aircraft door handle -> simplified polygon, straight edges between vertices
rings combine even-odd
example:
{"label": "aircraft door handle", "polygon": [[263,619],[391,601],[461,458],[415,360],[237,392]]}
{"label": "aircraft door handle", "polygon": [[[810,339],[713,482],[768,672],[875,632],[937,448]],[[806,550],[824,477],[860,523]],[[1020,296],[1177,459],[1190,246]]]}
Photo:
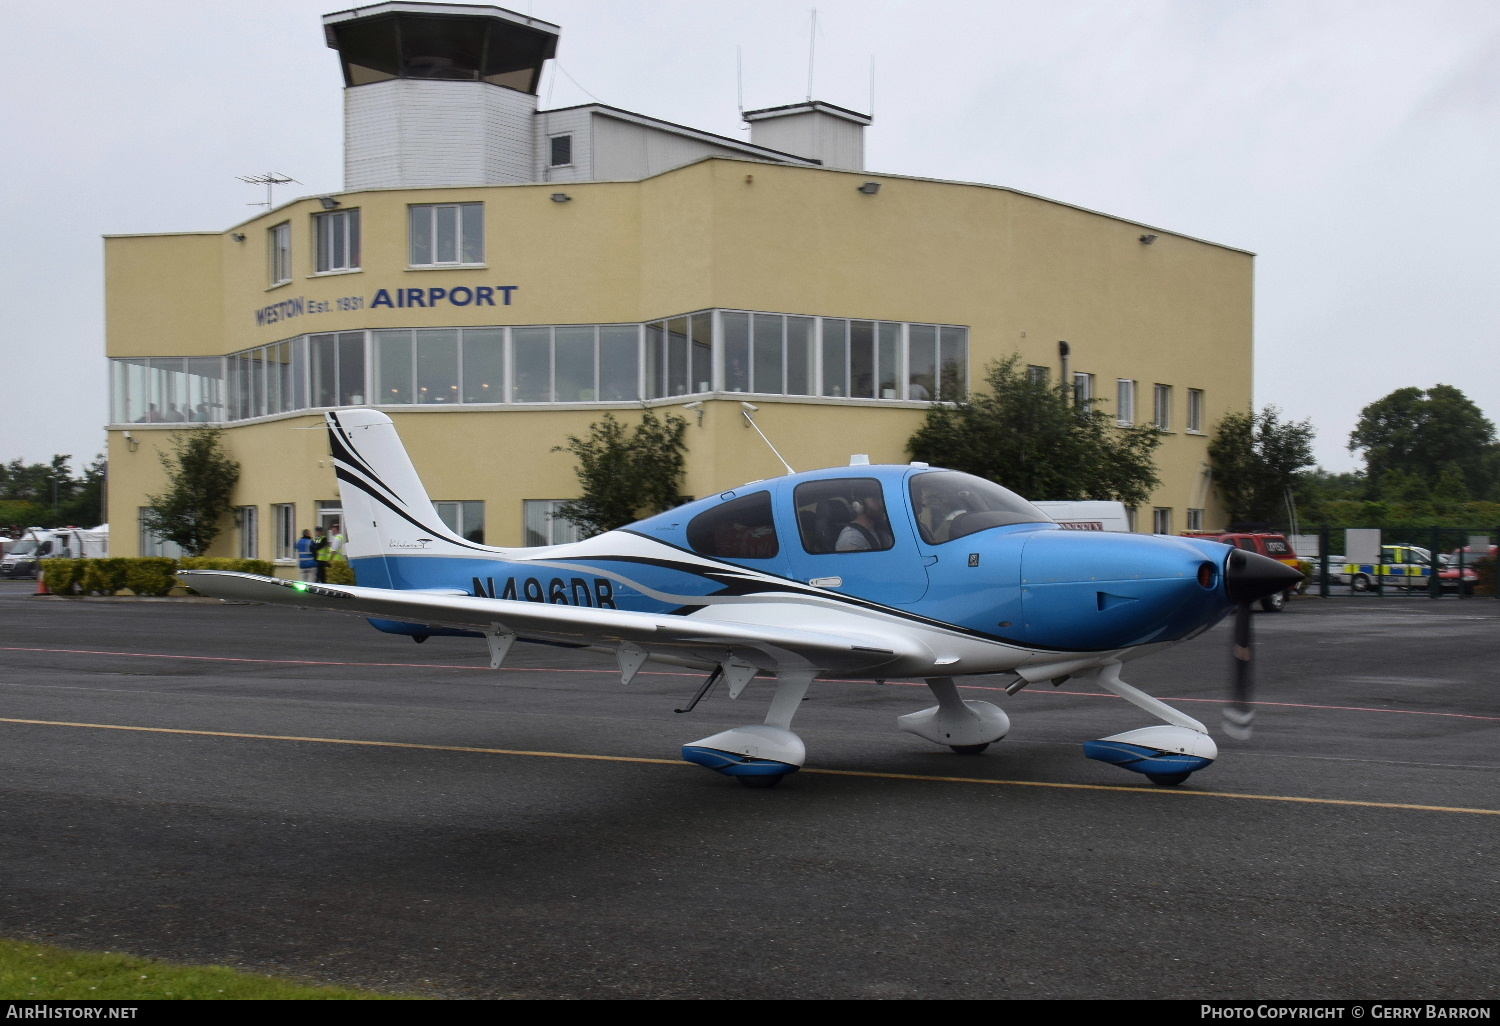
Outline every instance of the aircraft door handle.
{"label": "aircraft door handle", "polygon": [[923,566],[931,566],[935,564],[939,561],[939,557],[936,555],[927,555],[923,557]]}

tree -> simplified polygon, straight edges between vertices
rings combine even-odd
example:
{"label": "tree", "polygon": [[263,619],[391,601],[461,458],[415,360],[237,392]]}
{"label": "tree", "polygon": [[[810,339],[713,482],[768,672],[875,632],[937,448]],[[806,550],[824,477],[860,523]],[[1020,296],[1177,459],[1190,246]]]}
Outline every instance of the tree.
{"label": "tree", "polygon": [[1457,387],[1439,384],[1426,391],[1413,387],[1399,389],[1363,409],[1347,446],[1351,452],[1364,451],[1368,480],[1374,488],[1390,471],[1399,470],[1433,485],[1448,463],[1456,464],[1463,473],[1468,492],[1476,496],[1488,496],[1495,493],[1495,427]]}
{"label": "tree", "polygon": [[174,542],[191,556],[202,556],[222,531],[224,518],[231,510],[231,495],[240,473],[240,464],[232,458],[224,447],[222,429],[202,427],[173,434],[170,452],[160,454],[160,460],[168,475],[169,487],[165,495],[147,496],[148,506],[142,513],[143,526],[160,538]]}
{"label": "tree", "polygon": [[581,497],[561,504],[556,514],[578,525],[589,536],[609,531],[678,505],[684,473],[686,420],[670,413],[662,421],[649,409],[644,411],[641,422],[631,431],[606,411],[602,420],[590,425],[588,437],[568,436],[566,445],[554,447],[553,451],[570,451],[578,458],[577,474],[582,491]]}
{"label": "tree", "polygon": [[924,422],[907,444],[914,459],[987,478],[1028,497],[1051,500],[1118,500],[1131,507],[1145,505],[1158,482],[1153,456],[1163,436],[1153,427],[1116,428],[1110,416],[1095,408],[1098,400],[1075,401],[1067,383],[1053,386],[1044,381],[1033,381],[1024,373],[1018,353],[988,365],[985,379],[989,392],[976,392],[963,401],[930,405]]}
{"label": "tree", "polygon": [[1280,410],[1267,405],[1263,410],[1228,414],[1217,426],[1208,450],[1212,478],[1224,501],[1230,521],[1281,522],[1286,519],[1288,494],[1296,488],[1304,470],[1314,465],[1312,446],[1315,430],[1310,421],[1282,422]]}
{"label": "tree", "polygon": [[18,458],[0,466],[0,522],[49,527],[68,525],[93,526],[102,520],[101,502],[105,463],[102,455],[85,469],[83,477],[75,479],[69,468],[70,454],[57,454],[47,463],[27,464]]}

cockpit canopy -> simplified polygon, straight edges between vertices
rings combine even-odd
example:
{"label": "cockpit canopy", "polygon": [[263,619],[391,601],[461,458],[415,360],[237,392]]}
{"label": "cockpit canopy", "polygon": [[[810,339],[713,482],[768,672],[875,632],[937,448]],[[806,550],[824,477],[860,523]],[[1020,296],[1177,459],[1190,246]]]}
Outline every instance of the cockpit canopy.
{"label": "cockpit canopy", "polygon": [[958,539],[988,528],[1025,523],[1052,523],[1051,519],[1039,509],[1012,491],[982,478],[956,471],[933,471],[914,475],[910,479],[909,487],[914,517],[923,540],[934,545]]}

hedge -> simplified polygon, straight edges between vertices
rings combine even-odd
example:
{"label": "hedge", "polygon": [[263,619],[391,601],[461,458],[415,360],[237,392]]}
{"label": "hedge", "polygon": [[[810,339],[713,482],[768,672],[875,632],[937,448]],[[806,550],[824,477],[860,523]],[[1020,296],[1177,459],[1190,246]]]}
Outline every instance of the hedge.
{"label": "hedge", "polygon": [[206,557],[185,557],[178,559],[163,557],[76,559],[49,558],[42,561],[43,574],[48,590],[57,595],[89,594],[112,595],[125,589],[138,596],[158,597],[168,594],[178,583],[175,574],[180,569],[205,569],[239,571],[266,576],[274,576],[274,564],[265,560]]}

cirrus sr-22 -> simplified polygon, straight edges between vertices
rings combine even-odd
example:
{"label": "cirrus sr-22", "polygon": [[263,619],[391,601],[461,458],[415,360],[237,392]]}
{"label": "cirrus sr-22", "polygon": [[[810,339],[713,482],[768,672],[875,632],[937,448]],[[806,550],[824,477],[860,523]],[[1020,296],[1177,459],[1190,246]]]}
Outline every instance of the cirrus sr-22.
{"label": "cirrus sr-22", "polygon": [[959,697],[956,678],[1009,673],[1011,694],[1030,683],[1085,677],[1163,722],[1085,743],[1085,754],[1167,785],[1178,784],[1216,759],[1217,747],[1202,723],[1121,680],[1126,663],[1197,636],[1235,611],[1233,695],[1223,714],[1230,735],[1247,736],[1250,728],[1250,604],[1301,579],[1294,569],[1258,554],[1192,538],[1063,530],[1024,498],[985,479],[923,465],[850,465],[748,484],[581,541],[541,547],[492,547],[465,539],[442,523],[389,417],[373,409],[326,413],[350,559],[359,586],[308,584],[227,571],[185,570],[178,575],[202,595],[351,613],[392,634],[482,636],[498,669],[516,640],[604,649],[616,654],[625,684],[649,661],[701,669],[708,675],[692,704],[720,681],[736,699],[757,676],[775,678],[765,720],[686,743],[682,757],[751,786],[769,787],[805,764],[805,746],[791,727],[801,702],[815,679],[923,678],[937,703],[898,718],[899,728],[962,754],[976,754],[1008,735],[1010,718],[997,705]]}

